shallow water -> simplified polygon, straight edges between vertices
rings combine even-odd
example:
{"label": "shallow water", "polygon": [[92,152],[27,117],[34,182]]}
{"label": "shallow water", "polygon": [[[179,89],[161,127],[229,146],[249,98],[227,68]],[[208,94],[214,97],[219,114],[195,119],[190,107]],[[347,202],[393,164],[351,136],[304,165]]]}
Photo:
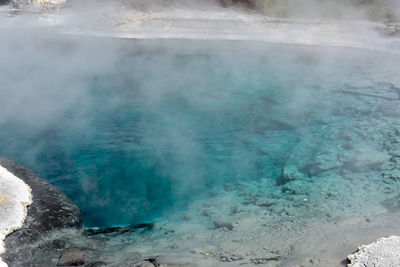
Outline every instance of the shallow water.
{"label": "shallow water", "polygon": [[[355,212],[378,213],[395,205],[389,200],[397,196],[400,173],[398,168],[400,132],[399,127],[400,97],[399,58],[390,54],[352,49],[314,46],[309,47],[246,42],[212,41],[148,41],[44,36],[34,38],[30,47],[23,46],[17,41],[3,44],[0,53],[0,114],[0,153],[25,165],[60,188],[81,208],[86,226],[103,226],[158,221],[186,211],[199,200],[204,201],[220,196],[220,216],[226,209],[233,213],[234,204],[274,207],[274,202],[291,201],[297,205],[289,212],[279,207],[274,211],[283,222],[292,216],[308,218],[319,215],[346,216]],[[341,196],[346,194],[354,206],[342,206],[348,201]],[[327,201],[332,197],[340,200]]]}

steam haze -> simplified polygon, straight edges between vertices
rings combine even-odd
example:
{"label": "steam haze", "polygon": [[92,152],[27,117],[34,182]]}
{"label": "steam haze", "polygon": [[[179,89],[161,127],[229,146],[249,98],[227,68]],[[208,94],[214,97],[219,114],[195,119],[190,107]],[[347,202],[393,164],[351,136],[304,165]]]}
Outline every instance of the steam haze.
{"label": "steam haze", "polygon": [[[3,20],[0,44],[0,153],[26,165],[59,187],[80,206],[89,227],[149,221],[180,208],[194,198],[206,196],[213,187],[226,183],[267,179],[275,180],[282,176],[285,167],[303,169],[320,155],[315,151],[327,151],[337,158],[349,160],[360,150],[369,155],[380,150],[379,146],[357,141],[348,152],[332,152],[344,142],[354,142],[350,137],[342,138],[335,127],[342,122],[331,121],[332,114],[345,117],[352,104],[348,98],[334,100],[335,92],[347,88],[356,88],[362,80],[362,88],[383,89],[389,99],[396,97],[397,57],[374,50],[384,50],[381,44],[396,48],[394,40],[370,38],[379,34],[374,31],[360,31],[365,35],[352,34],[351,22],[333,33],[326,31],[323,24],[311,24],[310,28],[295,33],[283,30],[278,23],[267,29],[252,21],[254,15],[259,21],[269,17],[352,20],[365,19],[394,22],[398,15],[398,3],[391,1],[356,2],[352,1],[256,1],[253,5],[233,4],[226,7],[216,1],[74,1],[56,8],[30,12],[26,10],[13,13]],[[278,36],[275,40],[279,45],[246,41],[200,41],[195,38],[224,39],[223,33],[231,39],[253,37],[245,34],[254,29],[256,37]],[[116,38],[97,38],[88,36],[122,36],[132,33],[144,39],[154,32],[159,39],[152,40],[132,40]],[[317,46],[319,43],[352,47],[354,39],[370,51]],[[311,46],[281,45],[288,40],[300,40]],[[182,39],[168,40],[168,31],[172,31]],[[385,66],[386,74],[378,67],[377,62]],[[294,28],[303,24],[291,23]],[[390,82],[380,86],[381,80]],[[375,96],[380,92],[365,93]]]}

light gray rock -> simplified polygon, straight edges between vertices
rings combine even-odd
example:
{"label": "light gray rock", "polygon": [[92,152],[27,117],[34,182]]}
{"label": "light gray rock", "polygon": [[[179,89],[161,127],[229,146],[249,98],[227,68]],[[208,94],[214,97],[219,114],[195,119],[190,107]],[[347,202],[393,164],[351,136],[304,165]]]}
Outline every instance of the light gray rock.
{"label": "light gray rock", "polygon": [[368,267],[372,266],[377,267],[396,267],[400,266],[400,236],[392,236],[385,238],[381,238],[374,242],[368,245],[364,245],[359,248],[355,253],[348,256],[350,263],[347,267]]}
{"label": "light gray rock", "polygon": [[70,249],[65,249],[60,257],[59,262],[58,260],[57,266],[79,266],[84,264],[85,262],[85,253],[79,249],[69,248]]}

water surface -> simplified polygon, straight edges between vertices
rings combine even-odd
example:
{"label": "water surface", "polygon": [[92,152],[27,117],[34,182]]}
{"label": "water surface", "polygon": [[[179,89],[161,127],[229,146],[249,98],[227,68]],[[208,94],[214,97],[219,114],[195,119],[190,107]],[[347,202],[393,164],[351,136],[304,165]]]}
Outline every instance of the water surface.
{"label": "water surface", "polygon": [[[81,208],[86,226],[106,226],[154,221],[185,211],[194,200],[208,200],[210,191],[218,192],[221,185],[236,191],[240,197],[230,203],[258,203],[257,194],[277,201],[293,197],[301,204],[295,212],[297,217],[312,217],[327,210],[330,216],[343,216],[358,210],[385,210],[384,201],[396,196],[400,175],[397,165],[399,150],[400,81],[398,77],[399,58],[390,54],[343,48],[308,46],[272,45],[263,43],[219,41],[149,41],[64,37],[56,36],[34,37],[30,47],[22,46],[18,35],[0,50],[0,153],[25,165],[60,188]],[[304,208],[302,204],[310,202],[316,189],[319,197],[349,194],[354,200],[354,207],[343,207],[343,202],[323,201],[314,196],[314,208]],[[357,194],[358,181],[348,188],[348,180],[367,180],[369,195]],[[258,185],[253,189],[240,189],[240,183]],[[284,220],[288,215],[281,211],[279,217]],[[346,185],[342,191],[340,184]]]}

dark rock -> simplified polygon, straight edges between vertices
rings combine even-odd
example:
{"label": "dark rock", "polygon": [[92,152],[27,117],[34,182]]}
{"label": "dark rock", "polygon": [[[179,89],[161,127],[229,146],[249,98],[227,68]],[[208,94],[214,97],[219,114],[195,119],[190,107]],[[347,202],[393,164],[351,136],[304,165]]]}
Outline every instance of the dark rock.
{"label": "dark rock", "polygon": [[159,267],[198,267],[198,265],[193,263],[185,263],[169,262],[162,262],[164,263],[160,263]]}
{"label": "dark rock", "polygon": [[347,258],[343,260],[339,263],[343,266],[348,266],[348,264],[351,264],[351,261]]}
{"label": "dark rock", "polygon": [[105,228],[93,228],[87,229],[82,233],[85,235],[90,236],[102,234],[111,234],[112,236],[116,236],[121,235],[127,233],[129,233],[142,229],[145,231],[153,229],[154,225],[153,223],[141,223],[143,224],[139,224],[124,226],[113,227]]}
{"label": "dark rock", "polygon": [[65,249],[60,257],[59,262],[58,260],[57,266],[79,266],[85,264],[85,253],[79,249],[69,248],[70,249]]}
{"label": "dark rock", "polygon": [[157,262],[159,261],[155,258],[151,258],[144,260],[152,264],[157,267],[160,266],[160,263]]}
{"label": "dark rock", "polygon": [[320,168],[320,162],[310,162],[312,163],[308,163],[300,169],[300,171],[306,174],[310,177],[315,176],[317,176],[326,171],[331,169],[324,169]]}
{"label": "dark rock", "polygon": [[60,251],[65,248],[65,242],[61,240],[54,240],[54,241],[39,243],[38,247],[40,250],[49,251]]}
{"label": "dark rock", "polygon": [[219,0],[222,6],[226,7],[237,6],[243,6],[249,8],[256,8],[256,0]]}
{"label": "dark rock", "polygon": [[63,240],[59,240],[57,239],[53,241],[53,246],[57,249],[61,249],[65,247],[65,242]]}
{"label": "dark rock", "polygon": [[295,180],[292,176],[287,174],[285,170],[286,169],[282,167],[281,170],[281,174],[277,177],[276,181],[276,185],[279,186],[285,185],[286,184],[290,182],[291,181]]}
{"label": "dark rock", "polygon": [[251,263],[256,264],[266,264],[272,261],[278,261],[282,259],[282,257],[278,255],[279,256],[276,256],[260,258],[250,259]]}
{"label": "dark rock", "polygon": [[262,207],[269,207],[275,204],[275,202],[273,201],[263,199],[259,199],[255,201],[254,204],[255,206]]}
{"label": "dark rock", "polygon": [[[3,256],[3,260],[10,266],[16,266],[20,265],[20,261],[28,261],[27,255],[31,255],[31,250],[27,247],[31,244],[35,243],[40,237],[53,230],[68,228],[80,228],[82,225],[82,220],[79,208],[64,194],[55,187],[29,170],[11,160],[5,158],[0,156],[0,165],[21,179],[32,188],[32,204],[27,209],[27,216],[23,226],[20,230],[15,231],[5,238],[6,252]],[[62,248],[62,243],[58,241],[48,245],[57,248]]]}
{"label": "dark rock", "polygon": [[105,267],[108,265],[104,262],[100,261],[95,261],[97,262],[88,263],[90,264],[85,265],[85,267]]}
{"label": "dark rock", "polygon": [[400,36],[400,25],[396,24],[387,24],[389,25],[385,25],[385,27],[379,27],[378,26],[377,31],[383,35],[393,37]]}
{"label": "dark rock", "polygon": [[232,231],[233,229],[233,225],[231,223],[225,222],[213,221],[215,222],[213,222],[216,229],[223,228],[224,230],[224,228],[229,230]]}
{"label": "dark rock", "polygon": [[244,259],[241,255],[229,254],[219,254],[218,256],[217,254],[217,259],[222,262],[231,262],[238,261]]}
{"label": "dark rock", "polygon": [[187,262],[187,260],[173,257],[171,258],[167,256],[155,256],[150,258],[144,259],[132,265],[132,267],[198,267],[198,265],[194,263]]}
{"label": "dark rock", "polygon": [[0,0],[0,7],[2,5],[6,5],[10,3],[10,0]]}

